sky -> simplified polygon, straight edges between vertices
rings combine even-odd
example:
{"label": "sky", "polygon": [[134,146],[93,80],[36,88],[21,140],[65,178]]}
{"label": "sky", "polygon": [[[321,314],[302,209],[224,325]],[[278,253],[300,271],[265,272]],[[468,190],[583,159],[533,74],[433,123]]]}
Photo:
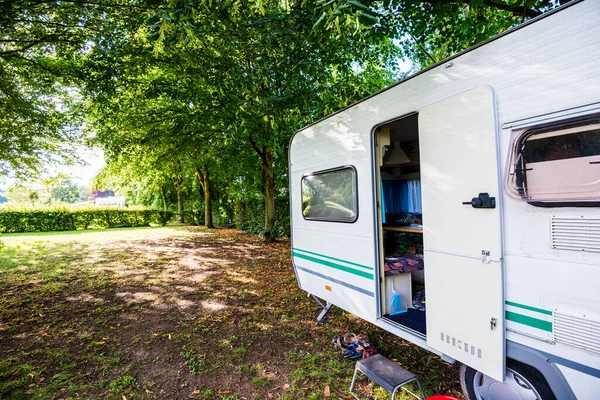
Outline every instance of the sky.
{"label": "sky", "polygon": [[[94,178],[105,164],[104,155],[101,149],[92,149],[85,147],[80,147],[77,152],[81,159],[85,161],[87,165],[64,166],[66,165],[52,166],[50,165],[46,167],[46,172],[42,177],[47,177],[54,176],[60,173],[70,176],[75,183],[79,186],[89,186]],[[11,178],[0,178],[0,189],[6,190],[16,183],[16,180]]]}
{"label": "sky", "polygon": [[85,186],[89,186],[94,177],[95,177],[105,164],[103,151],[99,149],[94,149],[82,148],[81,158],[86,161],[87,165],[72,167],[67,167],[61,166],[61,169],[57,172],[63,172],[72,176],[74,181],[79,185]]}

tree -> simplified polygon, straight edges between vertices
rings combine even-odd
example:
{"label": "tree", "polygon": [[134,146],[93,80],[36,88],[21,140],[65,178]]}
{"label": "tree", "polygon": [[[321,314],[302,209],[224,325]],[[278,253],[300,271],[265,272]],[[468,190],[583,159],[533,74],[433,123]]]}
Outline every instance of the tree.
{"label": "tree", "polygon": [[464,0],[382,0],[378,1],[356,0],[341,0],[333,2],[321,2],[315,9],[315,14],[319,16],[314,28],[324,31],[328,30],[336,35],[349,34],[366,29],[372,30],[384,37],[392,37],[401,41],[406,57],[423,67],[433,64],[539,15],[570,0],[535,0],[531,1],[491,0],[468,1]]}
{"label": "tree", "polygon": [[[313,14],[298,2],[289,2],[285,6],[274,1],[259,9],[247,4],[232,8],[218,3],[209,9],[189,5],[187,11],[177,7],[171,9],[161,8],[149,20],[155,30],[155,49],[166,54],[176,54],[196,62],[196,84],[199,92],[219,97],[220,108],[210,110],[211,120],[237,141],[245,141],[255,153],[260,163],[262,190],[265,206],[265,241],[271,241],[275,210],[276,172],[278,165],[287,168],[286,156],[287,144],[294,131],[331,111],[384,87],[393,76],[394,45],[389,41],[381,40],[375,45],[369,43],[368,38],[346,37],[342,41],[338,38],[322,37],[312,32]],[[206,126],[197,131],[208,130]]]}
{"label": "tree", "polygon": [[52,200],[66,203],[71,204],[77,202],[80,198],[80,191],[78,186],[73,182],[70,179],[64,178],[57,180],[57,182],[51,186],[51,196]]}
{"label": "tree", "polygon": [[35,191],[31,191],[29,194],[29,198],[32,204],[32,206],[35,206],[35,202],[39,200],[39,194]]}
{"label": "tree", "polygon": [[82,80],[88,79],[80,63],[95,45],[109,40],[116,27],[135,26],[142,19],[146,5],[143,0],[100,2],[91,0],[66,1],[28,0],[27,1],[0,1],[0,125],[0,175],[34,176],[47,163],[68,163],[78,160],[74,145],[80,144],[80,119],[76,118],[79,101],[77,88]]}

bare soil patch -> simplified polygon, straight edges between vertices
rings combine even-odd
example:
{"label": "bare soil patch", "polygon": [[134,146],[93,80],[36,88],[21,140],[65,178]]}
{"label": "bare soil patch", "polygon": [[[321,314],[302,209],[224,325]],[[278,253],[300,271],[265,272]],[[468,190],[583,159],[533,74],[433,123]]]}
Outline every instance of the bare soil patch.
{"label": "bare soil patch", "polygon": [[[443,363],[436,357],[340,310],[332,310],[326,324],[317,324],[314,320],[320,309],[297,285],[290,258],[290,243],[286,240],[265,246],[260,238],[233,230],[206,230],[195,227],[135,229],[99,233],[6,238],[0,252],[0,398],[230,399],[312,398],[353,398],[347,393],[354,365],[329,343],[333,335],[349,331],[369,333],[382,353],[393,358],[419,376],[429,394],[442,393],[459,396],[457,368]],[[362,378],[355,390],[361,398],[382,399],[387,395]]]}

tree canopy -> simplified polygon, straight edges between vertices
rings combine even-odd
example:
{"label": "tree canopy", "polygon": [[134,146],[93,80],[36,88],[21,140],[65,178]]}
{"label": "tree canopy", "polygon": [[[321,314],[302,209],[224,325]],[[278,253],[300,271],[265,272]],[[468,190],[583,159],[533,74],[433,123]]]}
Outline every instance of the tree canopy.
{"label": "tree canopy", "polygon": [[73,146],[84,140],[103,149],[108,164],[95,182],[103,189],[115,189],[128,196],[130,202],[178,210],[182,222],[188,209],[204,210],[202,219],[207,226],[213,226],[213,215],[231,225],[238,203],[255,201],[263,205],[264,237],[271,240],[275,223],[276,201],[287,199],[287,145],[294,131],[381,89],[404,76],[398,61],[410,59],[418,70],[557,6],[554,0],[515,1],[511,0],[446,1],[430,0],[284,0],[200,0],[133,0],[48,2],[44,0],[26,0],[0,3],[0,174],[33,174],[49,161],[68,161],[78,158]]}

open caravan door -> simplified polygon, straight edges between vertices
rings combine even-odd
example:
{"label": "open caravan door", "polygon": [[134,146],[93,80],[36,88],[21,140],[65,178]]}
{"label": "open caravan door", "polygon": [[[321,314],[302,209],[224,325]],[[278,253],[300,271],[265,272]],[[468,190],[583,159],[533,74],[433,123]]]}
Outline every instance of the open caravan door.
{"label": "open caravan door", "polygon": [[423,213],[426,301],[427,345],[499,381],[504,381],[505,360],[501,223],[499,172],[497,146],[495,100],[491,87],[479,87],[423,108],[419,114],[419,125]]}

